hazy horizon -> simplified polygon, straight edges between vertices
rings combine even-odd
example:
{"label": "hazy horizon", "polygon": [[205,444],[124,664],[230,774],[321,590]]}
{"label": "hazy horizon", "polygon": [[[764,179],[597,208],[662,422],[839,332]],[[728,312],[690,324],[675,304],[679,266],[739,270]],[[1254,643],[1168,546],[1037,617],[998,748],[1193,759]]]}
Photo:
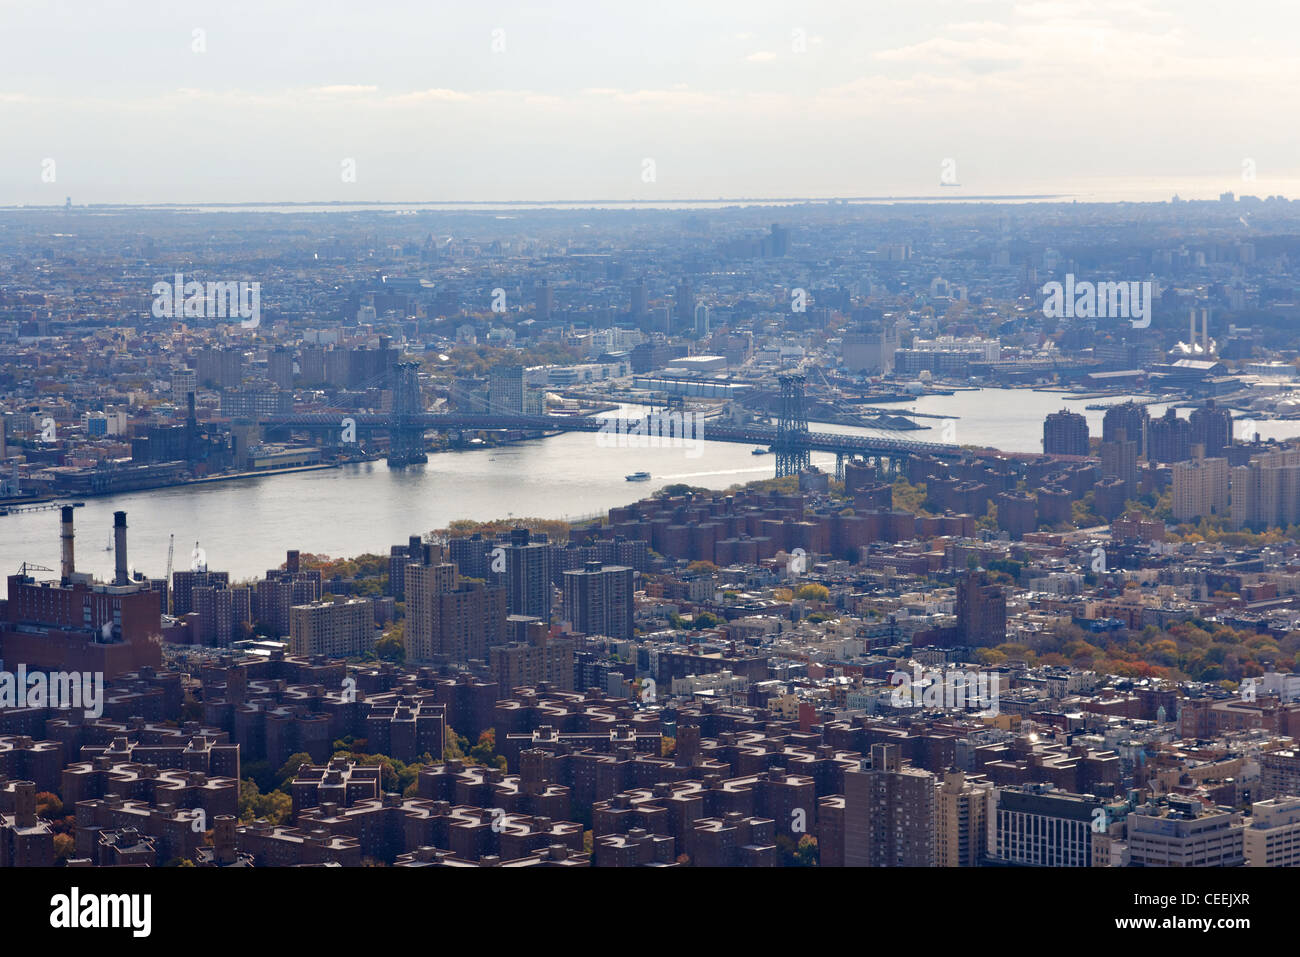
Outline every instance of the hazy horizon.
{"label": "hazy horizon", "polygon": [[723,198],[1067,194],[1151,201],[1239,194],[1300,196],[1300,152],[1276,102],[1300,77],[1300,62],[1289,42],[1300,11],[1277,0],[1245,0],[1227,17],[1207,2],[1091,0],[931,0],[872,13],[851,2],[659,4],[612,9],[584,0],[538,7],[516,2],[462,6],[397,2],[360,21],[351,4],[287,2],[268,9],[248,2],[43,7],[25,0],[0,0],[0,116],[7,142],[0,154],[0,205],[245,203],[340,202],[684,201]]}

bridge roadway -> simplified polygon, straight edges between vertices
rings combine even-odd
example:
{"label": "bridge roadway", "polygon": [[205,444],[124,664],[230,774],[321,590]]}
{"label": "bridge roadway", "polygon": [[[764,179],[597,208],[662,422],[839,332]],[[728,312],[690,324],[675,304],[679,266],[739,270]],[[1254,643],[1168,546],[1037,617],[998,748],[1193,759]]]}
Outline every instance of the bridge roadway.
{"label": "bridge roadway", "polygon": [[[263,416],[259,421],[265,426],[310,431],[341,431],[345,419],[352,419],[358,432],[400,428],[423,431],[496,430],[609,432],[632,437],[639,434],[628,430],[647,420],[598,418],[582,416],[519,415],[452,413],[424,413],[404,417],[400,422],[390,414],[308,414]],[[962,453],[960,446],[877,436],[851,435],[810,431],[798,444],[812,451],[849,455],[928,454],[942,458],[959,458]],[[777,429],[770,426],[728,426],[701,419],[698,436],[691,431],[689,419],[683,436],[681,419],[670,413],[658,416],[665,440],[671,432],[688,440],[716,441],[769,446],[777,441]]]}

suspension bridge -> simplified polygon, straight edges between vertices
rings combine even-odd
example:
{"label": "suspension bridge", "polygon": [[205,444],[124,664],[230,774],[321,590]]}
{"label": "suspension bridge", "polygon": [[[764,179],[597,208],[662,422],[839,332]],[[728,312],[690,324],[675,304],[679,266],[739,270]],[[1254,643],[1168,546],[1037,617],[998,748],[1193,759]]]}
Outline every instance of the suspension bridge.
{"label": "suspension bridge", "polygon": [[[420,397],[417,363],[397,363],[390,377],[393,398],[391,410],[378,413],[340,410],[261,415],[257,420],[266,430],[309,433],[341,445],[352,430],[358,434],[388,433],[389,439],[388,464],[398,466],[427,461],[423,443],[425,432],[505,431],[547,433],[564,432],[615,432],[628,435],[645,434],[654,418],[628,419],[582,415],[532,415],[501,411],[433,413],[423,409]],[[809,429],[804,397],[805,377],[801,375],[780,376],[780,401],[776,425],[730,425],[710,420],[690,439],[767,446],[775,453],[777,477],[797,474],[808,466],[811,452],[836,454],[836,476],[841,478],[844,461],[862,458],[894,474],[904,459],[921,454],[952,460],[962,457],[960,446],[904,438],[902,432],[891,435],[868,435],[815,432]]]}

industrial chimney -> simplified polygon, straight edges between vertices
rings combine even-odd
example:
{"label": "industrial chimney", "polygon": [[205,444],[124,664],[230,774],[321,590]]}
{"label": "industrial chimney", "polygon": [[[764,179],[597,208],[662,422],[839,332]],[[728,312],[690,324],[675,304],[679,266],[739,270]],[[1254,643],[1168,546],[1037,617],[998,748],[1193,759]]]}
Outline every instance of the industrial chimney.
{"label": "industrial chimney", "polygon": [[75,572],[74,557],[74,538],[73,519],[74,507],[69,505],[61,507],[61,575],[62,583],[66,585],[70,582]]}
{"label": "industrial chimney", "polygon": [[127,585],[130,581],[127,570],[127,564],[126,513],[122,511],[115,511],[114,517],[115,565],[114,585]]}

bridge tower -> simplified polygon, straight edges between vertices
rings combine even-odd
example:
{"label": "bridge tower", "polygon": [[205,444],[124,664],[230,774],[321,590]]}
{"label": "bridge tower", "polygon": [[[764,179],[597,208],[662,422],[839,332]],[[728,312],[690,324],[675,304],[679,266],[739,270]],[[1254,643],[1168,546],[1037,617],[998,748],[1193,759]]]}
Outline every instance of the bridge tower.
{"label": "bridge tower", "polygon": [[419,364],[415,362],[403,362],[395,364],[391,377],[393,402],[392,407],[392,427],[390,431],[390,448],[387,461],[390,466],[401,466],[428,462],[422,444],[422,429],[412,421],[423,412],[418,379]]}
{"label": "bridge tower", "polygon": [[809,431],[804,396],[805,377],[801,375],[784,375],[779,377],[780,389],[780,400],[777,432],[773,445],[776,455],[776,477],[796,475],[810,465],[810,455],[808,445]]}

